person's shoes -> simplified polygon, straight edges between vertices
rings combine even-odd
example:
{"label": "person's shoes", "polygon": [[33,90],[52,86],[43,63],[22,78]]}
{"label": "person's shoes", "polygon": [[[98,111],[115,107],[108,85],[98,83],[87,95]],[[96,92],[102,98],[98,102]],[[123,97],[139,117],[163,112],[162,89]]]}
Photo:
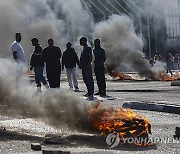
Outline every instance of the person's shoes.
{"label": "person's shoes", "polygon": [[41,87],[37,87],[37,92],[41,93],[42,91],[41,92]]}
{"label": "person's shoes", "polygon": [[106,97],[106,93],[104,92],[100,94],[100,97]]}
{"label": "person's shoes", "polygon": [[84,95],[82,96],[88,97],[88,93],[87,93]]}
{"label": "person's shoes", "polygon": [[75,87],[75,92],[79,92],[79,88],[77,87]]}
{"label": "person's shoes", "polygon": [[100,95],[100,92],[98,92],[93,95]]}
{"label": "person's shoes", "polygon": [[46,84],[44,85],[46,89],[50,89],[49,88],[48,84]]}
{"label": "person's shoes", "polygon": [[76,89],[73,91],[78,92],[79,92],[79,89]]}
{"label": "person's shoes", "polygon": [[71,87],[69,87],[69,90],[73,90],[73,88]]}
{"label": "person's shoes", "polygon": [[95,100],[94,99],[93,95],[89,95],[91,96],[88,96],[86,100],[91,101]]}

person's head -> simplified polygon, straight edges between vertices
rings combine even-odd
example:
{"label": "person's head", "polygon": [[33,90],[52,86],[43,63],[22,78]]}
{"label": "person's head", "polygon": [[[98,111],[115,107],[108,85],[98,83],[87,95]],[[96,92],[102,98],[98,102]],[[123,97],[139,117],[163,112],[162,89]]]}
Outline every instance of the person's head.
{"label": "person's head", "polygon": [[66,45],[67,49],[70,49],[72,46],[71,42],[68,42]]}
{"label": "person's head", "polygon": [[38,45],[39,41],[37,38],[33,38],[32,40],[31,38],[32,45],[34,46]]}
{"label": "person's head", "polygon": [[95,48],[101,47],[100,46],[100,40],[99,39],[95,39],[94,42],[94,44]]}
{"label": "person's head", "polygon": [[159,55],[159,53],[160,52],[156,51],[156,55]]}
{"label": "person's head", "polygon": [[51,47],[54,46],[54,42],[53,39],[49,39],[48,41],[48,45]]}
{"label": "person's head", "polygon": [[21,34],[22,33],[18,32],[15,34],[15,38],[17,42],[21,42],[22,38]]}
{"label": "person's head", "polygon": [[83,46],[87,45],[87,38],[85,37],[81,37],[80,40],[80,45]]}

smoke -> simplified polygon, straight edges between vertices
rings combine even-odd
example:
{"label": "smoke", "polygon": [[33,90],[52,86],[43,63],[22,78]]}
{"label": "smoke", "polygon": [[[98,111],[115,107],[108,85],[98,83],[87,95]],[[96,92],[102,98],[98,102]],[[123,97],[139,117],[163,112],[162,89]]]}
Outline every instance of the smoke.
{"label": "smoke", "polygon": [[[146,31],[147,21],[148,19],[149,21],[150,27],[153,26],[154,26],[154,29],[153,29],[151,29],[152,35],[155,28],[156,32],[157,30],[157,37],[159,37],[157,41],[158,42],[160,42],[164,47],[165,48],[159,49],[164,51],[166,47],[169,47],[169,43],[168,41],[166,45],[165,40],[161,39],[168,36],[166,35],[173,36],[179,36],[180,32],[179,23],[179,0],[172,0],[174,1],[166,0],[128,0],[129,3],[132,4],[133,8],[138,11],[138,12],[144,19],[142,20],[147,20],[142,22],[143,31]],[[177,46],[178,46],[178,41],[176,42],[175,40],[175,44],[174,47]]]}
{"label": "smoke", "polygon": [[79,36],[83,36],[83,35],[87,36],[89,35],[90,23],[89,25],[90,18],[89,14],[83,8],[82,4],[80,0],[59,0],[59,4],[62,4],[59,6],[62,6],[62,11],[65,15],[66,13],[66,20],[70,22],[72,26],[71,28],[72,28],[73,37],[76,37],[76,41]]}
{"label": "smoke", "polygon": [[[20,91],[15,91],[16,83],[16,65],[14,62],[6,59],[12,59],[11,45],[15,38],[15,32],[21,32],[22,36],[22,41],[21,43],[25,51],[26,58],[28,63],[31,54],[34,49],[33,48],[30,40],[34,37],[38,38],[42,47],[47,46],[47,41],[49,38],[53,38],[56,45],[63,49],[67,41],[77,41],[77,38],[82,35],[88,34],[88,28],[87,24],[89,19],[88,14],[84,11],[80,0],[43,0],[33,1],[35,0],[10,0],[6,1],[0,0],[0,22],[1,20],[0,29],[0,43],[1,47],[0,54],[0,99],[1,113],[10,116],[22,115],[26,117],[32,117],[36,118],[38,114],[38,119],[57,127],[62,127],[67,125],[70,128],[78,129],[82,126],[85,127],[87,123],[87,110],[90,106],[85,103],[68,92],[61,89],[60,91],[56,90],[43,91],[41,94],[36,94],[35,85],[28,82],[27,77],[23,75],[20,85]],[[24,70],[28,70],[26,66]]]}
{"label": "smoke", "polygon": [[107,61],[107,67],[108,71],[116,70],[119,71],[119,66],[123,65],[130,70],[137,71],[142,75],[147,76],[151,74],[151,71],[150,66],[147,60],[143,58],[144,54],[142,52],[143,42],[140,36],[139,36],[135,33],[132,21],[129,17],[125,16],[113,15],[106,21],[105,21],[98,23],[95,27],[95,36],[101,39],[103,43],[103,45],[106,51]]}
{"label": "smoke", "polygon": [[88,103],[79,99],[71,93],[62,89],[58,90],[45,90],[44,88],[42,93],[37,93],[36,91],[35,84],[30,83],[26,76],[23,77],[20,84],[20,91],[16,91],[15,86],[15,79],[16,75],[15,74],[16,66],[14,62],[4,59],[0,59],[0,98],[1,114],[8,116],[17,116],[22,115],[25,117],[35,118],[36,120],[40,120],[53,126],[59,128],[66,128],[80,130],[87,130],[88,120],[88,111],[89,107]]}
{"label": "smoke", "polygon": [[[33,50],[30,40],[34,37],[39,37],[40,43],[43,47],[47,46],[47,41],[49,38],[53,38],[55,42],[55,45],[59,46],[63,49],[67,41],[71,41],[74,39],[76,42],[77,37],[87,33],[88,27],[87,25],[88,15],[82,6],[80,0],[49,0],[40,0],[36,1],[32,0],[7,0],[9,1],[0,0],[0,19],[1,23],[0,28],[0,44],[1,48],[0,53],[0,57],[11,57],[11,44],[15,38],[15,32],[22,32],[22,45],[25,51],[27,62],[29,61],[29,58]],[[82,27],[87,27],[83,29]]]}

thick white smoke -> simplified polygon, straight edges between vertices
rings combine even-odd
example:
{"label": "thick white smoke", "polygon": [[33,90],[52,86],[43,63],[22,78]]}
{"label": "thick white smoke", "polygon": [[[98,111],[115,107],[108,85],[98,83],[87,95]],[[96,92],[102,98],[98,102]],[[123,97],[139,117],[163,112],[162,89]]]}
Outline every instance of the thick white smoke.
{"label": "thick white smoke", "polygon": [[147,60],[143,59],[143,52],[141,51],[143,47],[143,42],[140,36],[139,36],[135,33],[132,21],[129,17],[125,16],[113,15],[106,21],[101,22],[95,26],[95,36],[101,39],[103,43],[103,45],[106,51],[107,61],[107,67],[108,71],[116,70],[119,71],[119,67],[123,65],[130,70],[137,71],[142,75],[150,75],[151,71],[150,66]]}
{"label": "thick white smoke", "polygon": [[[67,41],[72,40],[73,36],[75,40],[82,35],[89,36],[88,26],[89,16],[83,9],[82,5],[79,0],[37,0],[39,1],[31,0],[0,0],[0,44],[1,48],[0,53],[0,57],[7,57],[12,56],[11,49],[11,44],[13,41],[16,32],[22,32],[22,44],[25,50],[27,61],[33,50],[30,39],[34,37],[39,38],[41,45],[45,47],[48,39],[52,37],[55,41],[55,44],[63,48],[63,47]],[[62,124],[71,125],[71,127],[78,128],[87,123],[87,109],[90,107],[80,100],[74,97],[69,97],[71,94],[62,91],[48,91],[41,94],[36,94],[35,89],[35,85],[31,85],[26,79],[21,82],[21,93],[16,93],[15,86],[15,76],[16,65],[11,61],[4,59],[0,59],[0,105],[4,106],[7,115],[21,115],[32,116],[39,114],[41,118],[44,117],[43,121],[46,121],[55,126],[58,126]],[[137,36],[134,30],[132,22],[127,16],[112,15],[107,21],[104,21],[96,25],[95,30],[95,36],[101,38],[107,54],[107,65],[110,70],[119,69],[119,66],[124,65],[130,70],[137,71],[144,75],[149,75],[150,70],[148,62],[143,59],[143,54],[141,51],[143,47],[143,43],[141,37]]]}
{"label": "thick white smoke", "polygon": [[16,91],[15,87],[16,81],[15,83],[16,77],[16,65],[14,62],[4,59],[0,59],[0,99],[1,113],[7,116],[11,116],[15,117],[21,115],[25,117],[32,117],[38,120],[40,120],[53,126],[59,128],[66,128],[79,130],[83,129],[84,130],[88,128],[88,111],[89,107],[88,103],[83,101],[84,100],[79,99],[71,93],[62,89],[58,90],[47,90],[43,89],[43,93],[37,93],[36,91],[35,84],[30,83],[26,76],[23,77],[20,83],[20,90]]}
{"label": "thick white smoke", "polygon": [[[29,58],[33,50],[30,40],[34,37],[39,37],[40,43],[43,47],[47,46],[47,40],[52,37],[55,41],[55,45],[60,46],[63,50],[67,41],[71,41],[74,39],[76,42],[77,37],[87,33],[89,33],[85,31],[89,28],[85,25],[87,25],[88,15],[82,6],[80,0],[70,0],[66,1],[62,0],[40,0],[36,1],[32,0],[7,0],[9,1],[0,0],[0,23],[1,21],[0,28],[0,44],[1,48],[0,53],[0,57],[11,57],[11,44],[15,37],[16,32],[22,32],[22,44],[24,48],[27,60],[28,63]],[[87,28],[81,28],[85,26]]]}
{"label": "thick white smoke", "polygon": [[89,14],[83,9],[82,4],[80,0],[60,0],[58,1],[60,5],[61,7],[62,5],[62,11],[65,15],[66,13],[66,20],[70,22],[72,26],[71,25],[73,36],[74,37],[76,37],[76,40],[78,36],[86,36],[90,35],[89,32],[90,34],[89,28],[90,30],[90,23],[89,25],[90,18]]}
{"label": "thick white smoke", "polygon": [[[47,91],[37,95],[35,85],[28,82],[29,81],[25,75],[20,84],[20,92],[17,93],[15,88],[16,86],[16,65],[13,61],[5,59],[7,58],[12,59],[11,45],[15,37],[16,32],[22,32],[22,45],[25,51],[27,62],[29,64],[29,58],[33,50],[33,48],[30,40],[34,37],[36,37],[40,40],[40,44],[45,47],[49,38],[53,38],[55,41],[55,45],[60,46],[62,50],[67,41],[75,41],[80,36],[86,33],[87,28],[86,24],[88,19],[88,14],[84,11],[80,0],[67,1],[61,0],[40,0],[36,1],[32,0],[7,0],[9,1],[0,0],[0,22],[1,20],[0,29],[0,47],[1,45],[0,56],[0,104],[7,110],[4,110],[6,115],[20,115],[31,116],[33,117],[38,114],[45,121],[55,126],[71,125],[72,128],[77,128],[84,126],[83,122],[87,122],[87,114],[86,110],[89,106],[85,103],[75,97],[76,96],[68,97],[73,94],[66,91],[66,92],[61,89],[61,91]],[[3,112],[2,108],[1,114]]]}

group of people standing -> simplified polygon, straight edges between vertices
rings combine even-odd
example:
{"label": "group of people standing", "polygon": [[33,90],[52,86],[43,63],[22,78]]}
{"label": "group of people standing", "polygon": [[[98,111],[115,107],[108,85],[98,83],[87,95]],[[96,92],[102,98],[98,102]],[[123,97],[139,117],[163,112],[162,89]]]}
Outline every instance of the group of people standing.
{"label": "group of people standing", "polygon": [[[87,88],[87,92],[84,96],[88,97],[90,101],[94,99],[94,95],[106,96],[105,70],[104,65],[105,59],[106,61],[105,51],[100,45],[100,40],[95,38],[94,43],[94,49],[88,46],[86,37],[81,37],[80,44],[83,48],[79,61],[77,54],[72,46],[71,42],[66,43],[66,49],[62,54],[60,48],[54,45],[53,39],[48,39],[48,46],[43,49],[39,43],[38,37],[31,39],[32,45],[34,46],[34,50],[31,57],[30,62],[30,70],[34,69],[36,85],[37,85],[37,91],[41,93],[41,81],[46,88],[60,88],[60,80],[61,70],[64,70],[64,66],[66,68],[66,72],[69,86],[69,89],[73,89],[74,86],[75,91],[79,91],[79,89],[76,74],[76,66],[78,65],[82,72],[83,80]],[[12,51],[14,60],[16,61],[18,66],[17,68],[16,83],[17,87],[18,87],[20,79],[24,73],[22,68],[25,63],[25,56],[23,48],[20,43],[22,38],[20,33],[16,33],[15,40],[12,44]],[[92,63],[94,59],[94,70],[97,82],[98,88],[98,92],[94,94],[94,82],[92,72]],[[48,83],[43,75],[44,67],[46,65],[46,71]]]}
{"label": "group of people standing", "polygon": [[166,63],[166,67],[167,73],[171,73],[169,74],[173,75],[172,70],[175,69],[173,70],[178,70],[179,68],[179,64],[180,60],[178,54],[175,54],[173,58],[173,56],[170,52],[166,51],[165,53],[164,60],[163,59],[159,52],[156,52],[156,53],[153,60],[151,57],[150,63],[152,66],[157,62],[159,61],[162,62],[164,61]]}
{"label": "group of people standing", "polygon": [[106,96],[106,90],[105,75],[104,63],[106,59],[105,53],[104,49],[100,46],[100,41],[99,39],[95,39],[94,42],[94,46],[93,53],[92,52],[92,48],[88,46],[86,37],[81,37],[80,41],[80,45],[83,46],[83,49],[81,53],[80,60],[79,68],[82,69],[82,73],[83,79],[88,91],[84,96],[87,96],[90,101],[94,99],[93,94],[94,96],[94,84],[92,73],[92,68],[91,64],[93,59],[93,55],[94,55],[94,70],[97,82],[98,87],[98,91],[95,95],[99,95],[102,97]]}

